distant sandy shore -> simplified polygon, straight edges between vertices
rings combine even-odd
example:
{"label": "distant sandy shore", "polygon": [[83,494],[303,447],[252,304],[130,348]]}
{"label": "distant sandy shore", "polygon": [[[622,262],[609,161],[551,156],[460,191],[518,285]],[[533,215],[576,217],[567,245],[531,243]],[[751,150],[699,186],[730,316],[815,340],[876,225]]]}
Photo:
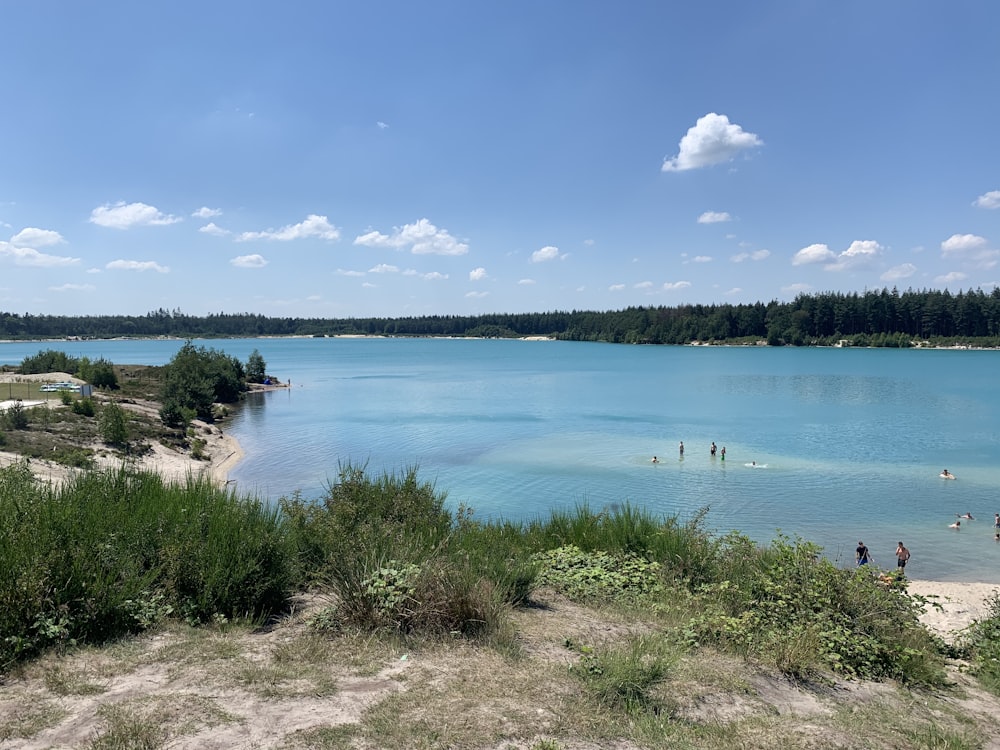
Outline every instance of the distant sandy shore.
{"label": "distant sandy shore", "polygon": [[[221,486],[227,484],[230,472],[245,455],[236,438],[224,433],[219,426],[196,420],[191,423],[198,438],[204,440],[203,459],[196,459],[188,452],[179,452],[157,442],[151,443],[151,450],[136,463],[138,468],[155,472],[171,481],[183,481],[189,476],[196,477],[205,476]],[[39,459],[31,459],[30,463],[36,476],[54,483],[59,483],[74,475],[78,469]],[[55,381],[84,382],[66,373],[49,373],[38,375],[21,375],[13,373],[0,373],[0,382],[51,382]],[[95,462],[99,468],[117,467],[122,461],[121,457],[101,444],[91,446],[95,452]],[[156,415],[159,407],[152,403],[123,403],[121,407],[148,415]],[[0,452],[0,468],[23,459],[20,455],[8,452]],[[26,408],[36,404],[32,401],[24,401]]]}

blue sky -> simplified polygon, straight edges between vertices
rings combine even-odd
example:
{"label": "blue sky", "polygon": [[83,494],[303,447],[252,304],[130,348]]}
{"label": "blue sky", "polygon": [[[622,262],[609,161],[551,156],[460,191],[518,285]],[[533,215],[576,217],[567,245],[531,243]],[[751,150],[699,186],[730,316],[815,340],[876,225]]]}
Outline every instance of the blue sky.
{"label": "blue sky", "polygon": [[629,306],[791,300],[800,292],[993,288],[1000,282],[1000,2],[881,0],[830,2],[434,2],[55,2],[0,2],[0,97],[0,311],[39,314],[140,314],[163,307],[191,314],[254,312],[276,316],[339,317],[618,309]]}

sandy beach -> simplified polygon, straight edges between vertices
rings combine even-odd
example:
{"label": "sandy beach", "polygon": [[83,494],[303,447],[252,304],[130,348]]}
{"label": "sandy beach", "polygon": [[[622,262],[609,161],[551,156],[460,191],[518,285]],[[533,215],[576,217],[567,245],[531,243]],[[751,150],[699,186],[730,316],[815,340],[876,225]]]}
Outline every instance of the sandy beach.
{"label": "sandy beach", "polygon": [[[207,476],[220,485],[227,484],[230,470],[243,458],[242,448],[236,439],[224,433],[221,427],[195,419],[191,424],[199,438],[205,441],[202,460],[169,448],[157,442],[151,443],[151,450],[135,463],[138,468],[153,471],[172,481],[183,481],[189,476]],[[39,459],[31,459],[31,466],[36,476],[57,483],[65,480],[79,470],[65,465]],[[84,383],[67,373],[47,373],[39,375],[23,375],[12,373],[0,373],[0,382],[43,382],[62,381]],[[123,458],[99,444],[94,444],[95,462],[99,468],[111,468],[120,464]],[[122,407],[148,416],[157,414],[158,406],[152,402],[122,403]],[[0,468],[22,459],[18,454],[0,451]],[[45,402],[25,401],[24,406],[29,407]],[[4,403],[0,403],[0,409],[4,408]]]}
{"label": "sandy beach", "polygon": [[920,620],[930,629],[949,641],[975,620],[985,618],[989,613],[987,602],[991,597],[1000,595],[1000,584],[994,584],[971,582],[948,582],[917,580],[910,580],[908,588],[909,593],[927,598],[940,606],[929,605]]}

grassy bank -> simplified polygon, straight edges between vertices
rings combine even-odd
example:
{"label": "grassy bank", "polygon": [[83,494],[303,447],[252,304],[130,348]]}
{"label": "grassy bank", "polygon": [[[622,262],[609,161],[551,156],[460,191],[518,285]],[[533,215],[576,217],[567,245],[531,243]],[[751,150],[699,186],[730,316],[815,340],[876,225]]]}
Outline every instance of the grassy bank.
{"label": "grassy bank", "polygon": [[[582,506],[525,523],[477,520],[469,509],[448,507],[445,495],[410,471],[398,476],[372,476],[357,467],[345,467],[321,499],[285,498],[276,508],[193,479],[177,486],[129,469],[86,473],[59,489],[37,482],[23,463],[0,471],[0,668],[7,674],[28,669],[36,662],[149,630],[201,640],[283,621],[303,591],[320,598],[303,626],[300,658],[290,652],[267,678],[259,664],[242,672],[247,680],[309,680],[315,665],[344,652],[452,649],[460,662],[476,654],[500,673],[518,672],[525,660],[526,618],[546,602],[562,601],[626,625],[623,638],[604,639],[570,628],[562,641],[560,690],[572,689],[575,717],[563,733],[628,738],[631,747],[666,747],[665,738],[700,747],[684,719],[677,687],[692,681],[693,664],[747,663],[802,684],[844,679],[884,680],[928,696],[947,687],[946,659],[961,653],[992,691],[999,682],[994,664],[998,611],[963,644],[947,646],[921,626],[917,617],[924,602],[908,595],[903,584],[862,571],[838,569],[806,541],[780,538],[763,547],[738,534],[714,538],[702,527],[701,518],[657,517],[627,505],[604,513]],[[335,732],[304,747],[382,747],[354,742],[367,731],[393,734],[388,746],[476,747],[476,741],[433,742],[434,727],[392,727],[392,700],[369,713],[365,730]],[[976,747],[960,732],[924,722],[915,728],[945,747]],[[498,686],[467,688],[481,695]],[[587,726],[599,716],[602,729]]]}

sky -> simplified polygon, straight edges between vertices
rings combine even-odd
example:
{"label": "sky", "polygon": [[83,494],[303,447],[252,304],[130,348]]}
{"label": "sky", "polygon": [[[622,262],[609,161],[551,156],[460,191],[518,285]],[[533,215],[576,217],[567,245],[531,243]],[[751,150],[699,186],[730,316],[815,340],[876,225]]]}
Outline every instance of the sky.
{"label": "sky", "polygon": [[0,312],[61,315],[142,314],[162,308],[191,314],[238,313],[324,318],[465,315],[790,300],[800,294],[891,289],[992,290],[1000,281],[1000,4],[992,0],[788,0],[612,3],[587,0],[258,2],[0,1],[0,98]]}

